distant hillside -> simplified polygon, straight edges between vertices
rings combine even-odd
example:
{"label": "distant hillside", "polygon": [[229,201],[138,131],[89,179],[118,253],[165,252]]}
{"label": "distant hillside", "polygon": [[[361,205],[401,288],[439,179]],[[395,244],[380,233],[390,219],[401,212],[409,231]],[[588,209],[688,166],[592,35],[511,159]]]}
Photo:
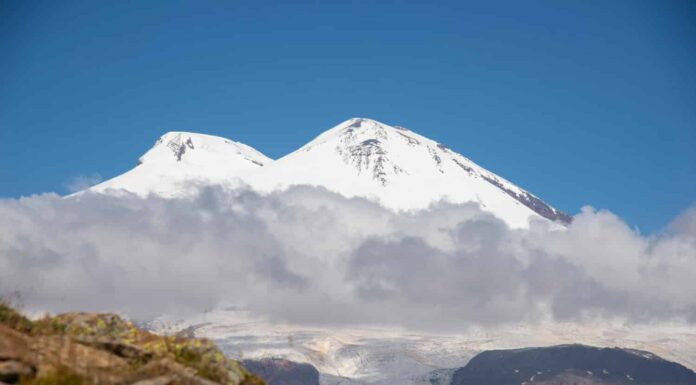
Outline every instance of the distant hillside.
{"label": "distant hillside", "polygon": [[452,385],[532,385],[630,385],[686,385],[696,384],[696,373],[679,364],[665,360],[651,353],[637,350],[616,348],[599,348],[581,345],[561,345],[549,347],[486,351],[477,355],[465,366],[454,373]]}
{"label": "distant hillside", "polygon": [[319,385],[319,372],[311,365],[303,363],[299,363],[277,358],[266,358],[258,360],[243,360],[242,363],[247,370],[263,379],[270,385]]}

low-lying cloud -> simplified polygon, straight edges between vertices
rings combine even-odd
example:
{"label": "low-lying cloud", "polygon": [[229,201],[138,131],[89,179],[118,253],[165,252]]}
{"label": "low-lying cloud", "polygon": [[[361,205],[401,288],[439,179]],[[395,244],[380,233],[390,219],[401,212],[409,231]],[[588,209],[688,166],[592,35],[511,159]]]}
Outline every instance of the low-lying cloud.
{"label": "low-lying cloud", "polygon": [[99,173],[91,173],[93,174],[82,175],[78,175],[72,178],[69,182],[65,183],[65,187],[69,192],[73,193],[81,191],[93,186],[99,183],[103,180]]}
{"label": "low-lying cloud", "polygon": [[364,199],[348,199],[319,188],[298,187],[264,196],[245,189],[230,190],[206,188],[192,199],[165,199],[153,196],[83,194],[65,199],[51,193],[27,198],[0,200],[0,293],[20,292],[27,310],[56,312],[81,310],[125,312],[139,318],[201,311],[225,304],[238,304],[272,320],[306,324],[383,324],[425,329],[453,329],[510,322],[531,322],[549,319],[577,320],[601,318],[645,322],[677,319],[696,322],[696,208],[685,211],[660,235],[642,236],[610,212],[585,208],[565,231],[544,222],[534,222],[529,230],[513,230],[474,204],[441,204],[419,212],[396,214]]}

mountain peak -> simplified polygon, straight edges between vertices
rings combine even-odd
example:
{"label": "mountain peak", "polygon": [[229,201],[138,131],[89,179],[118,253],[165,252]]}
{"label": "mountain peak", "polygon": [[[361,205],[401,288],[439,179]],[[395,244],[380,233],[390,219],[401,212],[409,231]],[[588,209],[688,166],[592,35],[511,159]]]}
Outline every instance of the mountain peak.
{"label": "mountain peak", "polygon": [[348,120],[342,124],[347,124],[348,127],[357,128],[368,128],[366,129],[372,128],[383,127],[387,125],[375,120],[367,118],[356,117]]}
{"label": "mountain peak", "polygon": [[321,134],[301,148],[300,151],[308,151],[317,146],[329,142],[336,142],[337,147],[342,147],[353,146],[363,142],[367,145],[373,145],[386,142],[392,139],[399,139],[399,131],[405,133],[409,130],[399,127],[393,127],[373,119],[356,117],[342,122]]}
{"label": "mountain peak", "polygon": [[169,197],[176,196],[183,196],[196,191],[196,185],[235,185],[242,174],[256,170],[273,163],[271,159],[247,145],[222,137],[190,132],[172,131],[160,136],[152,148],[139,158],[138,166],[125,173],[91,188],[94,192],[116,192],[127,191],[141,195],[156,194]]}
{"label": "mountain peak", "polygon": [[347,120],[340,124],[341,125],[352,125],[359,126],[363,123],[370,124],[381,124],[379,125],[383,124],[373,119],[362,117],[354,117]]}
{"label": "mountain peak", "polygon": [[[170,162],[200,163],[199,160],[211,160],[208,158],[224,158],[231,154],[235,154],[258,166],[262,166],[273,161],[248,145],[222,137],[191,132],[175,131],[165,133],[160,137],[152,148],[139,159],[139,164],[148,163]],[[225,159],[217,159],[223,161]]]}
{"label": "mountain peak", "polygon": [[453,202],[476,202],[484,209],[504,219],[514,227],[525,227],[530,216],[539,216],[554,221],[568,222],[570,218],[545,203],[533,195],[441,144],[407,129],[392,126],[372,119],[356,117],[345,121],[324,132],[298,150],[278,160],[270,172],[261,178],[276,186],[305,185],[322,186],[346,196],[360,196],[374,198],[387,207],[398,210],[427,208],[430,204],[442,200]]}
{"label": "mountain peak", "polygon": [[209,184],[228,185],[239,181],[260,191],[273,191],[295,185],[319,186],[348,197],[362,197],[376,201],[385,207],[398,211],[424,209],[440,201],[455,203],[472,202],[503,220],[512,227],[528,227],[530,217],[542,217],[553,221],[570,222],[570,217],[550,206],[535,196],[441,144],[407,129],[388,125],[372,119],[357,117],[345,121],[324,132],[299,149],[275,161],[244,144],[220,137],[188,132],[169,132],[161,136],[150,150],[140,158],[139,166],[125,174],[96,186],[93,190],[120,189],[143,193],[154,192],[165,195],[185,195],[192,185]]}
{"label": "mountain peak", "polygon": [[409,131],[408,129],[398,126],[391,126],[373,119],[367,118],[356,117],[347,120],[335,127],[349,132],[354,131],[364,131],[368,132],[396,130],[403,131]]}

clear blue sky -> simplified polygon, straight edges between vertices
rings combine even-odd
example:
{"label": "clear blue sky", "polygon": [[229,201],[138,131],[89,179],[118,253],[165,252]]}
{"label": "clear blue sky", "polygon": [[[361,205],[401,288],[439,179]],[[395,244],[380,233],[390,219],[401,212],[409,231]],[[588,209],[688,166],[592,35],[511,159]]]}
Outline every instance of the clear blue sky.
{"label": "clear blue sky", "polygon": [[657,231],[675,215],[696,202],[696,1],[525,1],[439,2],[370,2],[160,1],[0,1],[0,197],[14,197],[47,191],[66,192],[66,184],[76,176],[97,173],[108,179],[133,167],[138,157],[166,130],[190,130],[225,136],[249,144],[272,157],[282,156],[338,122],[357,115],[407,127],[443,143],[572,214],[585,204],[610,209],[645,232]]}

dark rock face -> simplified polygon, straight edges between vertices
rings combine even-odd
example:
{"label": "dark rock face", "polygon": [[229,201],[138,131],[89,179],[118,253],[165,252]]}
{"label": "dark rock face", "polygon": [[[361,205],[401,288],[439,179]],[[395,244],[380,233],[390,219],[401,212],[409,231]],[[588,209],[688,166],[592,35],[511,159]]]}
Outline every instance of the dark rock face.
{"label": "dark rock face", "polygon": [[167,143],[167,145],[173,152],[177,160],[180,161],[187,150],[187,148],[194,149],[193,143],[190,137],[187,140],[183,141],[183,139],[176,140],[172,140]]}
{"label": "dark rock face", "polygon": [[[540,199],[526,192],[519,194],[507,188],[497,179],[483,176],[483,179],[502,190],[506,193],[520,202],[541,216],[552,221],[558,221],[567,225],[572,222],[572,216],[569,215],[559,210],[553,208]],[[463,167],[461,163],[459,167]]]}
{"label": "dark rock face", "polygon": [[319,385],[319,374],[316,368],[308,364],[298,363],[282,359],[272,358],[257,360],[244,360],[243,365],[248,371],[264,379],[268,385]]}
{"label": "dark rock face", "polygon": [[485,351],[476,356],[464,367],[459,369],[454,373],[452,385],[521,385],[629,385],[686,385],[696,384],[696,373],[679,364],[665,360],[648,352],[628,349],[612,348],[601,348],[579,345],[560,345],[551,347]]}

